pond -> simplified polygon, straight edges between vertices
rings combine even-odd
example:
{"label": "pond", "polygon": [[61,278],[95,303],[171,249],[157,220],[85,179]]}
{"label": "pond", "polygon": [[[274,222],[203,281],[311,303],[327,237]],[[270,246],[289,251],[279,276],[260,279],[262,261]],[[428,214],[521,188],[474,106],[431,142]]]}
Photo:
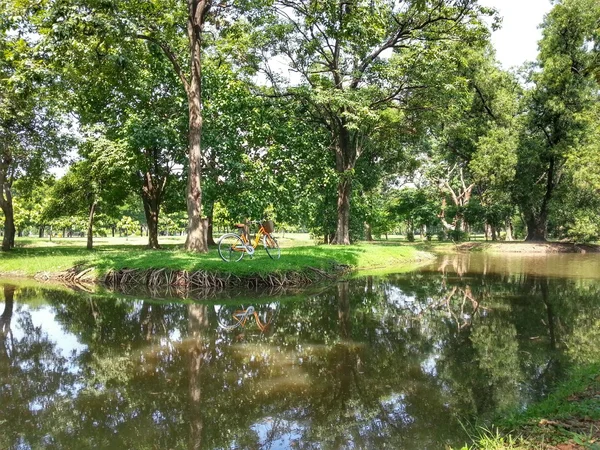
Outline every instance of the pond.
{"label": "pond", "polygon": [[475,254],[442,257],[410,273],[358,277],[351,280],[295,292],[212,293],[206,300],[152,298],[150,294],[91,292],[6,280],[0,281],[0,449],[57,448],[163,449],[354,448],[441,449],[448,445],[460,446],[469,440],[461,424],[486,421],[528,405],[544,396],[570,365],[600,359],[600,265],[598,257],[582,255],[498,256]]}

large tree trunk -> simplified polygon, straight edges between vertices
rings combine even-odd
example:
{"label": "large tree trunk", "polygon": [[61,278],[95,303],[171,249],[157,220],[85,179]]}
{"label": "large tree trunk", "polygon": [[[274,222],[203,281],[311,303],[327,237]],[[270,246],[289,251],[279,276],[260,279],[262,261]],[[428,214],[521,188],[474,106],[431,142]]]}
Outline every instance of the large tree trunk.
{"label": "large tree trunk", "polygon": [[207,245],[212,246],[216,245],[213,235],[214,231],[213,221],[214,207],[214,201],[210,201],[205,204],[205,209],[207,213]]}
{"label": "large tree trunk", "polygon": [[167,179],[165,176],[162,180],[159,178],[155,180],[150,172],[146,172],[143,176],[142,198],[148,230],[148,248],[155,249],[160,248],[158,240],[158,230],[160,209],[160,205],[162,200],[162,196]]}
{"label": "large tree trunk", "polygon": [[8,251],[14,247],[15,243],[15,237],[16,231],[14,223],[14,212],[13,208],[12,195],[9,187],[5,185],[4,188],[4,196],[0,190],[0,207],[4,214],[5,223],[4,224],[4,233],[2,245],[2,251]]}
{"label": "large tree trunk", "polygon": [[527,228],[527,236],[525,240],[534,242],[539,241],[547,241],[547,219],[546,214],[542,214],[528,213],[526,222]]}
{"label": "large tree trunk", "polygon": [[95,212],[97,204],[95,201],[91,204],[88,223],[87,234],[87,249],[92,251],[93,247],[93,224]]}
{"label": "large tree trunk", "polygon": [[202,58],[202,34],[205,17],[210,7],[210,0],[188,0],[188,20],[187,29],[189,44],[191,67],[191,76],[187,91],[189,114],[188,155],[189,163],[187,191],[188,231],[185,245],[186,251],[201,252],[208,252],[207,247],[205,221],[201,220],[202,208],[202,190],[201,179],[202,163],[201,142],[202,120],[202,91],[201,80]]}
{"label": "large tree trunk", "polygon": [[505,224],[506,231],[506,235],[505,240],[508,241],[513,241],[513,228],[511,219],[506,219]]}
{"label": "large tree trunk", "polygon": [[352,181],[347,178],[343,178],[338,185],[338,191],[337,214],[338,216],[336,232],[334,239],[332,243],[342,245],[350,245],[350,205],[351,187]]}
{"label": "large tree trunk", "polygon": [[340,245],[350,245],[350,203],[352,188],[352,173],[359,153],[351,133],[346,129],[344,120],[338,127],[337,145],[336,148],[336,171],[339,177],[338,188],[337,211],[337,224],[335,237],[332,243]]}
{"label": "large tree trunk", "polygon": [[4,251],[9,251],[14,243],[14,214],[12,204],[12,199],[10,187],[10,183],[8,177],[9,168],[12,162],[12,154],[8,148],[4,148],[2,154],[0,154],[0,208],[3,212],[5,217],[4,232],[3,240],[1,249]]}
{"label": "large tree trunk", "polygon": [[373,241],[372,230],[372,228],[370,224],[366,222],[365,223],[365,240],[370,242]]}
{"label": "large tree trunk", "polygon": [[550,202],[553,196],[553,192],[556,185],[554,178],[555,178],[555,159],[551,157],[546,176],[546,189],[539,212],[531,208],[527,211],[526,221],[528,234],[525,240],[528,241],[547,241],[547,227],[549,208]]}
{"label": "large tree trunk", "polygon": [[145,216],[148,228],[148,248],[153,249],[159,249],[160,247],[158,240],[158,229],[159,209],[158,205],[154,202],[148,201],[145,198],[143,201]]}

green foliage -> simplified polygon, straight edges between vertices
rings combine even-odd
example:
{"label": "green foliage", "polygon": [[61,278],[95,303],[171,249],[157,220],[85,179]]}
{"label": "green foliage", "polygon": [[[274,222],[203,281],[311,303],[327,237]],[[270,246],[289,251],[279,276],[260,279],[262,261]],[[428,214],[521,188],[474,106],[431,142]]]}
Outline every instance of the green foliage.
{"label": "green foliage", "polygon": [[[581,152],[588,153],[597,125],[588,115],[595,114],[598,97],[598,85],[591,69],[597,65],[595,48],[598,44],[597,20],[600,15],[599,3],[589,0],[567,0],[556,5],[543,23],[543,33],[538,60],[539,69],[531,72],[529,79],[535,86],[528,93],[524,100],[527,111],[521,133],[514,190],[516,199],[530,224],[536,226],[529,232],[536,239],[546,237],[537,235],[546,230],[548,217],[557,190],[565,179],[563,175],[565,163]],[[589,172],[594,173],[595,167],[588,167]]]}
{"label": "green foliage", "polygon": [[117,206],[125,200],[128,194],[126,190],[122,189],[121,181],[127,168],[128,159],[123,151],[123,147],[107,139],[97,131],[88,134],[80,146],[80,152],[84,155],[84,159],[72,164],[68,172],[52,187],[51,200],[45,211],[44,218],[51,219],[66,216],[78,215],[86,217],[89,213],[92,205],[96,204],[100,212],[109,215],[118,213]]}
{"label": "green foliage", "polygon": [[440,206],[433,191],[425,189],[417,189],[407,188],[396,191],[387,207],[390,214],[397,222],[405,222],[408,229],[408,234],[413,234],[413,231],[423,226],[431,227],[439,224],[438,214],[440,209]]}
{"label": "green foliage", "polygon": [[274,2],[273,15],[261,29],[259,52],[264,55],[265,39],[268,43],[269,56],[281,55],[299,77],[299,82],[292,86],[282,86],[266,60],[262,65],[276,94],[290,96],[303,105],[308,117],[320,126],[328,136],[324,146],[331,151],[329,166],[335,172],[339,198],[336,225],[336,241],[347,244],[351,216],[356,213],[352,204],[352,214],[348,212],[351,193],[357,186],[353,183],[349,189],[347,182],[364,173],[359,182],[367,192],[371,191],[386,173],[398,173],[412,166],[408,143],[414,141],[422,122],[416,111],[425,109],[420,91],[434,92],[427,87],[440,86],[431,79],[423,80],[422,73],[439,74],[444,72],[425,69],[446,58],[440,56],[437,44],[449,38],[470,42],[487,37],[487,31],[479,20],[480,15],[490,12],[469,1],[459,6],[447,2],[436,5],[408,3],[405,8],[397,8],[394,1],[380,0],[374,2],[349,4],[328,0],[323,2],[313,2],[308,9],[303,1]]}
{"label": "green foliage", "polygon": [[140,223],[128,216],[124,216],[117,222],[116,227],[121,231],[119,232],[127,236],[131,235],[140,230]]}

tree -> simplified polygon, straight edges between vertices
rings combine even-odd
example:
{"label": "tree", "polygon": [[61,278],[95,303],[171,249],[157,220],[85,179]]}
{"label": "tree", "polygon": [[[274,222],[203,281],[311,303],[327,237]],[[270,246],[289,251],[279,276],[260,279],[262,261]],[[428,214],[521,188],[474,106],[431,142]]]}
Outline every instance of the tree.
{"label": "tree", "polygon": [[439,44],[439,51],[447,53],[448,57],[428,69],[434,74],[425,74],[427,78],[436,77],[444,88],[429,96],[425,103],[432,106],[423,145],[427,158],[424,171],[429,182],[436,187],[443,196],[440,217],[446,230],[453,232],[458,236],[469,229],[465,214],[474,195],[478,195],[481,203],[490,209],[496,198],[509,197],[515,169],[518,138],[517,118],[520,89],[514,76],[499,68],[492,47],[482,41],[479,46],[465,47],[461,43]]}
{"label": "tree", "polygon": [[529,80],[535,85],[526,98],[527,113],[520,141],[516,176],[515,197],[525,217],[529,241],[543,241],[547,239],[549,217],[556,192],[563,180],[569,159],[576,159],[578,154],[589,147],[589,138],[594,135],[593,129],[596,125],[588,116],[594,112],[593,105],[598,102],[598,88],[595,75],[598,66],[597,51],[600,40],[597,23],[600,17],[600,5],[594,0],[565,0],[555,5],[543,23],[543,33],[537,65],[538,70],[532,70]]}
{"label": "tree", "polygon": [[84,159],[76,162],[70,166],[69,170],[54,186],[51,193],[51,200],[47,208],[46,217],[51,218],[74,215],[87,215],[87,249],[91,250],[93,246],[93,230],[95,217],[99,209],[107,211],[114,210],[127,198],[127,191],[122,189],[121,182],[128,165],[122,147],[105,138],[97,132],[90,134],[80,147],[80,152],[84,155]]}
{"label": "tree", "polygon": [[48,165],[60,158],[68,142],[64,134],[64,129],[58,109],[59,97],[51,88],[51,78],[43,66],[43,54],[37,51],[32,22],[36,13],[20,2],[3,0],[0,4],[0,52],[4,55],[0,62],[0,77],[3,83],[3,89],[0,95],[0,208],[4,215],[4,235],[1,250],[6,251],[14,247],[15,225],[12,186],[16,180],[26,175],[34,179],[39,179]]}
{"label": "tree", "polygon": [[55,182],[54,177],[45,177],[40,179],[29,177],[24,177],[15,181],[13,188],[15,224],[19,237],[26,228],[37,227],[40,237],[42,237],[44,229],[47,223],[44,223],[44,212],[50,199],[49,192]]}
{"label": "tree", "polygon": [[[69,43],[81,36],[85,38],[84,45],[89,43],[91,35],[96,39],[95,45],[85,47],[84,51],[100,52],[107,51],[111,58],[120,61],[120,49],[133,39],[150,42],[163,53],[186,96],[188,113],[187,142],[188,149],[187,160],[188,173],[186,199],[188,215],[188,232],[185,247],[188,251],[207,252],[206,233],[206,224],[202,217],[202,165],[204,156],[201,144],[203,120],[202,80],[203,54],[207,35],[204,30],[210,16],[217,18],[231,5],[217,3],[212,0],[197,0],[153,2],[115,0],[101,3],[88,0],[72,0],[55,4],[48,23],[48,34],[61,45],[70,57],[77,53],[77,48],[71,52]],[[184,32],[187,40],[181,39]]]}
{"label": "tree", "polygon": [[438,214],[439,208],[439,203],[431,189],[420,189],[407,188],[398,190],[394,195],[394,198],[388,207],[391,215],[399,222],[405,222],[407,230],[407,235],[410,241],[414,238],[414,231],[417,227],[423,230],[426,227],[436,226],[439,222]]}
{"label": "tree", "polygon": [[[370,146],[377,146],[372,134],[396,114],[401,117],[398,129],[406,132],[410,122],[407,118],[406,105],[415,92],[426,87],[414,82],[413,76],[425,64],[423,55],[427,55],[427,45],[437,40],[451,38],[468,40],[473,36],[482,36],[484,26],[477,26],[477,17],[483,10],[470,0],[452,2],[440,0],[424,2],[411,1],[399,6],[394,1],[382,0],[368,2],[331,0],[321,1],[280,0],[274,2],[274,25],[271,29],[271,49],[265,56],[264,69],[271,83],[280,94],[293,96],[305,104],[313,120],[319,123],[329,134],[329,146],[335,158],[334,166],[337,177],[337,221],[334,242],[340,244],[350,244],[350,206],[353,180],[356,163]],[[266,59],[281,55],[301,80],[300,85],[284,90],[280,88],[279,78]]]}

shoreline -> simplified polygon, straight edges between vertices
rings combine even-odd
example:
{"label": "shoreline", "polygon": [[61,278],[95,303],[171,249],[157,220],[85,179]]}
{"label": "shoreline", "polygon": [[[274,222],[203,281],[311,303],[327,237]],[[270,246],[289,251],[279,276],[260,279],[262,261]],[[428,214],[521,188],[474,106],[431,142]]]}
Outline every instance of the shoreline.
{"label": "shoreline", "polygon": [[361,270],[405,268],[436,257],[431,253],[420,250],[412,245],[397,245],[360,244],[342,247],[328,246],[307,246],[286,248],[280,260],[272,260],[264,255],[236,263],[224,263],[213,250],[207,254],[190,254],[176,248],[153,251],[131,246],[109,246],[91,251],[72,247],[22,247],[1,255],[8,257],[0,260],[0,277],[31,279],[43,282],[56,281],[67,284],[94,284],[111,288],[139,286],[155,289],[165,287],[197,289],[208,289],[274,287],[299,287],[321,282],[334,281]]}

